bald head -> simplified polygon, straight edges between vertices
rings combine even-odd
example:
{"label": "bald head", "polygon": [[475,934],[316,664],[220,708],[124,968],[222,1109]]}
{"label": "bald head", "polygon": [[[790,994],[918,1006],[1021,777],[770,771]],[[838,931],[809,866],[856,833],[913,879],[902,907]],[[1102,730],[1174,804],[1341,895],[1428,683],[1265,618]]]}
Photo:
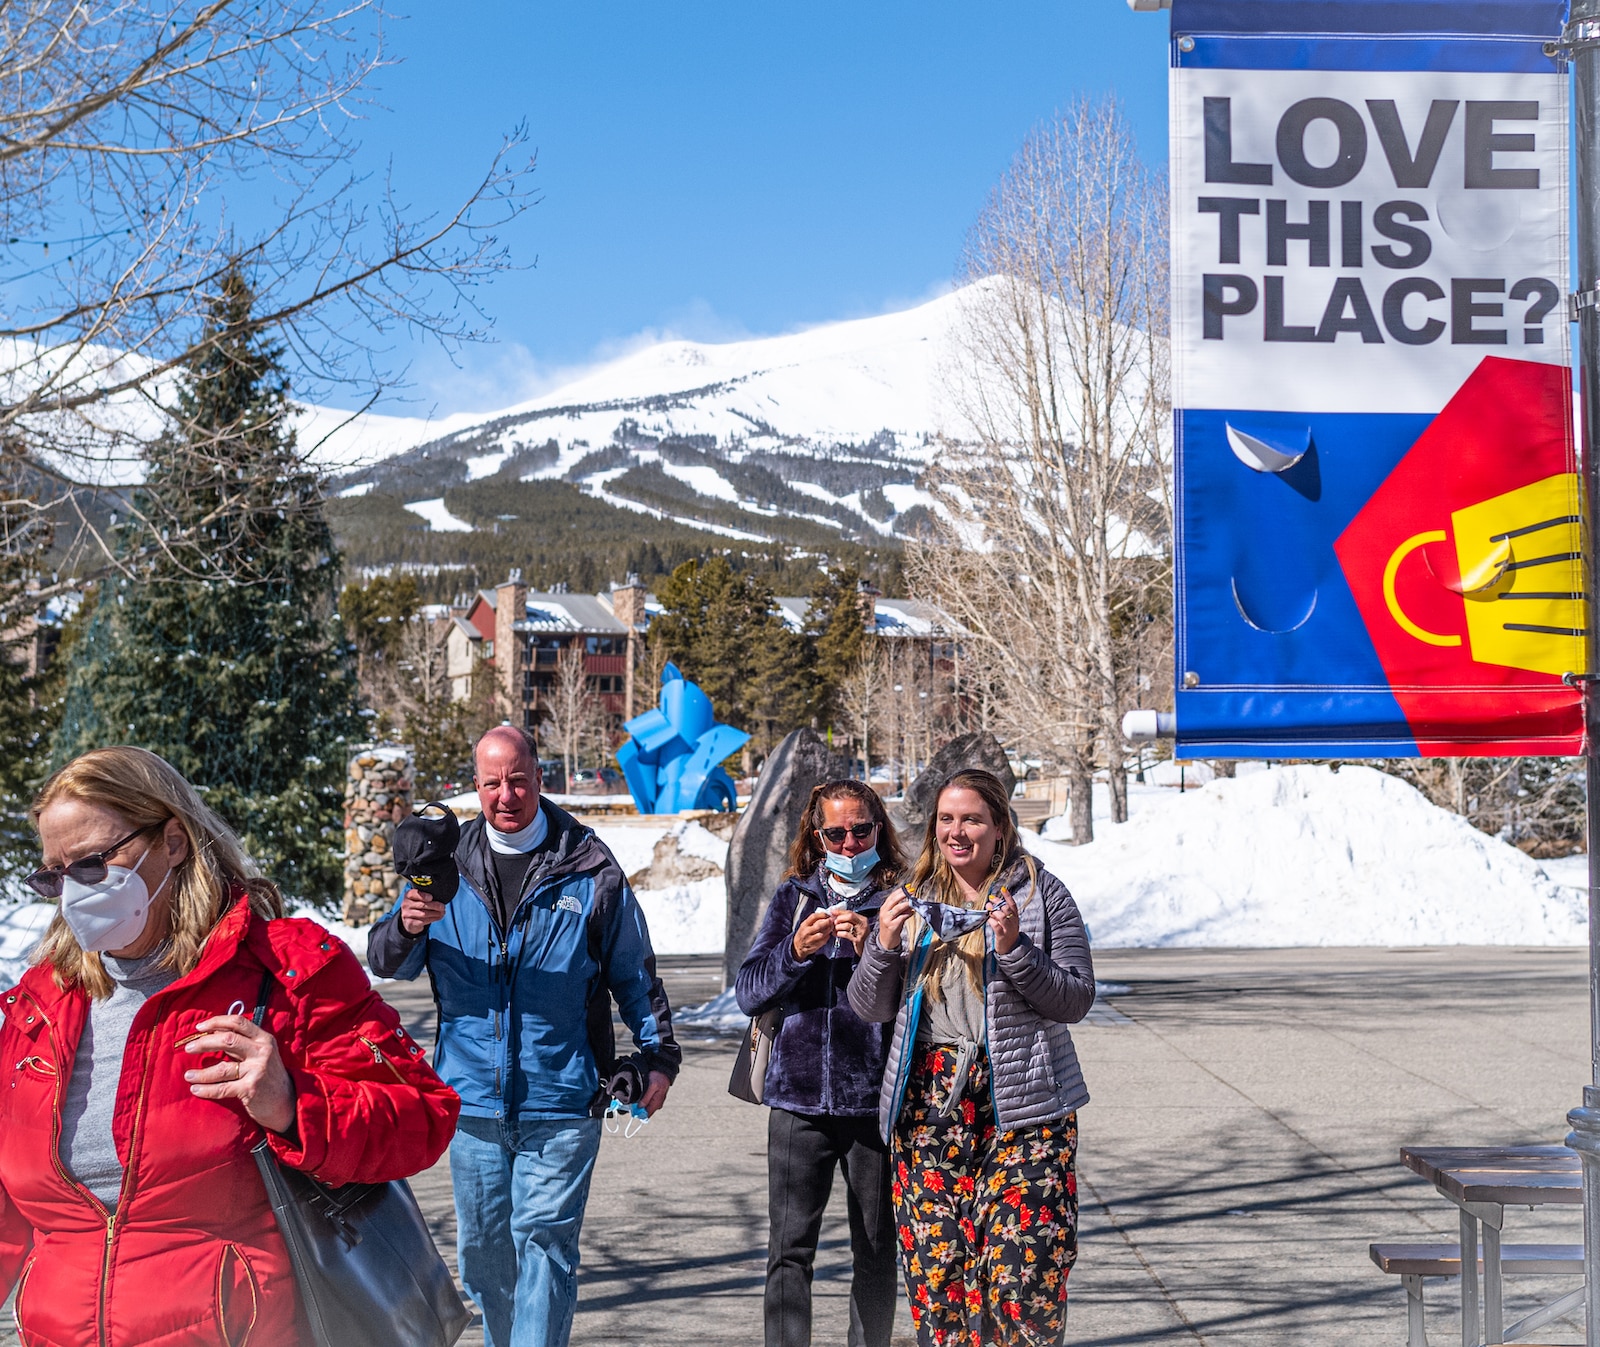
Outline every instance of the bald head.
{"label": "bald head", "polygon": [[475,781],[484,818],[499,832],[516,832],[532,823],[538,811],[542,779],[537,759],[525,734],[513,726],[493,727],[480,738],[474,753]]}

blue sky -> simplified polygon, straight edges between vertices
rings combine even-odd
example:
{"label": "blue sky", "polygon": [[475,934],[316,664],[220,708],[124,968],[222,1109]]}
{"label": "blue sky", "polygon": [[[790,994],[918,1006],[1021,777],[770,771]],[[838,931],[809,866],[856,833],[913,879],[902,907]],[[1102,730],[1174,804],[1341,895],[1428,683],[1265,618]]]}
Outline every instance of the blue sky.
{"label": "blue sky", "polygon": [[524,121],[539,158],[535,182],[543,200],[506,235],[518,261],[538,265],[485,287],[480,299],[494,320],[498,344],[463,352],[458,370],[433,349],[410,349],[411,399],[444,412],[495,408],[536,391],[558,371],[615,351],[641,334],[669,332],[713,341],[902,308],[949,283],[967,226],[1031,125],[1080,93],[1122,98],[1147,158],[1165,160],[1166,14],[1133,15],[1122,0],[920,0],[755,0],[667,4],[604,0],[559,5],[508,0],[432,0],[389,25],[386,41],[398,65],[381,73],[361,142],[369,165],[391,164],[401,200],[440,210],[464,193],[507,129]]}

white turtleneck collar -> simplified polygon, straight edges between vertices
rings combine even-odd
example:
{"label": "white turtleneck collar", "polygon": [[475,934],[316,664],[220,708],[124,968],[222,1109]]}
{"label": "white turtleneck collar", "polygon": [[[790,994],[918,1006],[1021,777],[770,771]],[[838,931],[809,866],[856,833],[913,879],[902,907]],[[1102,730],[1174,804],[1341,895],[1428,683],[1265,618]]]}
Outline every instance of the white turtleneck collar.
{"label": "white turtleneck collar", "polygon": [[870,874],[860,881],[853,883],[846,881],[830,871],[826,871],[827,886],[835,893],[844,898],[849,899],[857,896],[871,885],[872,879]]}
{"label": "white turtleneck collar", "polygon": [[541,804],[531,822],[523,828],[513,833],[503,833],[496,829],[485,818],[485,828],[487,839],[492,850],[501,854],[527,854],[538,848],[545,840],[548,830],[548,823]]}

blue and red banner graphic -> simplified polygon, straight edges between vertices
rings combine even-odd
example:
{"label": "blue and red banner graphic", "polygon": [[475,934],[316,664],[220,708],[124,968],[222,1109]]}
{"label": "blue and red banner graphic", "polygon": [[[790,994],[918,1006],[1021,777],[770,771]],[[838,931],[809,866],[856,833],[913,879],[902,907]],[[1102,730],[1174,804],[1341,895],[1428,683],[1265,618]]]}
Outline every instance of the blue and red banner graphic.
{"label": "blue and red banner graphic", "polygon": [[1586,519],[1576,450],[1568,322],[1568,105],[1566,68],[1545,46],[1562,33],[1564,4],[1419,0],[1175,0],[1172,12],[1173,361],[1177,462],[1177,724],[1179,756],[1370,756],[1581,752],[1581,696],[1562,676],[1589,670]]}

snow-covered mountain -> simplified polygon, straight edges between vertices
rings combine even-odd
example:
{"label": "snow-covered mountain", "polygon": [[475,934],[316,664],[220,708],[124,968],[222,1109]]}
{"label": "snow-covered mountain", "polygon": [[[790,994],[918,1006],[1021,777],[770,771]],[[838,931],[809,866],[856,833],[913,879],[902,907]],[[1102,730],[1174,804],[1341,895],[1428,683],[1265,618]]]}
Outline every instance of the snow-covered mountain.
{"label": "snow-covered mountain", "polygon": [[931,503],[916,483],[940,436],[957,420],[949,398],[950,337],[963,298],[956,292],[905,311],[821,326],[788,335],[726,343],[662,341],[587,370],[545,395],[489,415],[457,415],[431,424],[376,417],[341,430],[333,457],[361,463],[335,479],[341,496],[394,495],[436,531],[473,527],[451,512],[444,497],[451,489],[484,479],[513,482],[563,478],[609,504],[732,536],[756,539],[781,536],[783,527],[762,521],[805,518],[863,540],[904,532]]}

